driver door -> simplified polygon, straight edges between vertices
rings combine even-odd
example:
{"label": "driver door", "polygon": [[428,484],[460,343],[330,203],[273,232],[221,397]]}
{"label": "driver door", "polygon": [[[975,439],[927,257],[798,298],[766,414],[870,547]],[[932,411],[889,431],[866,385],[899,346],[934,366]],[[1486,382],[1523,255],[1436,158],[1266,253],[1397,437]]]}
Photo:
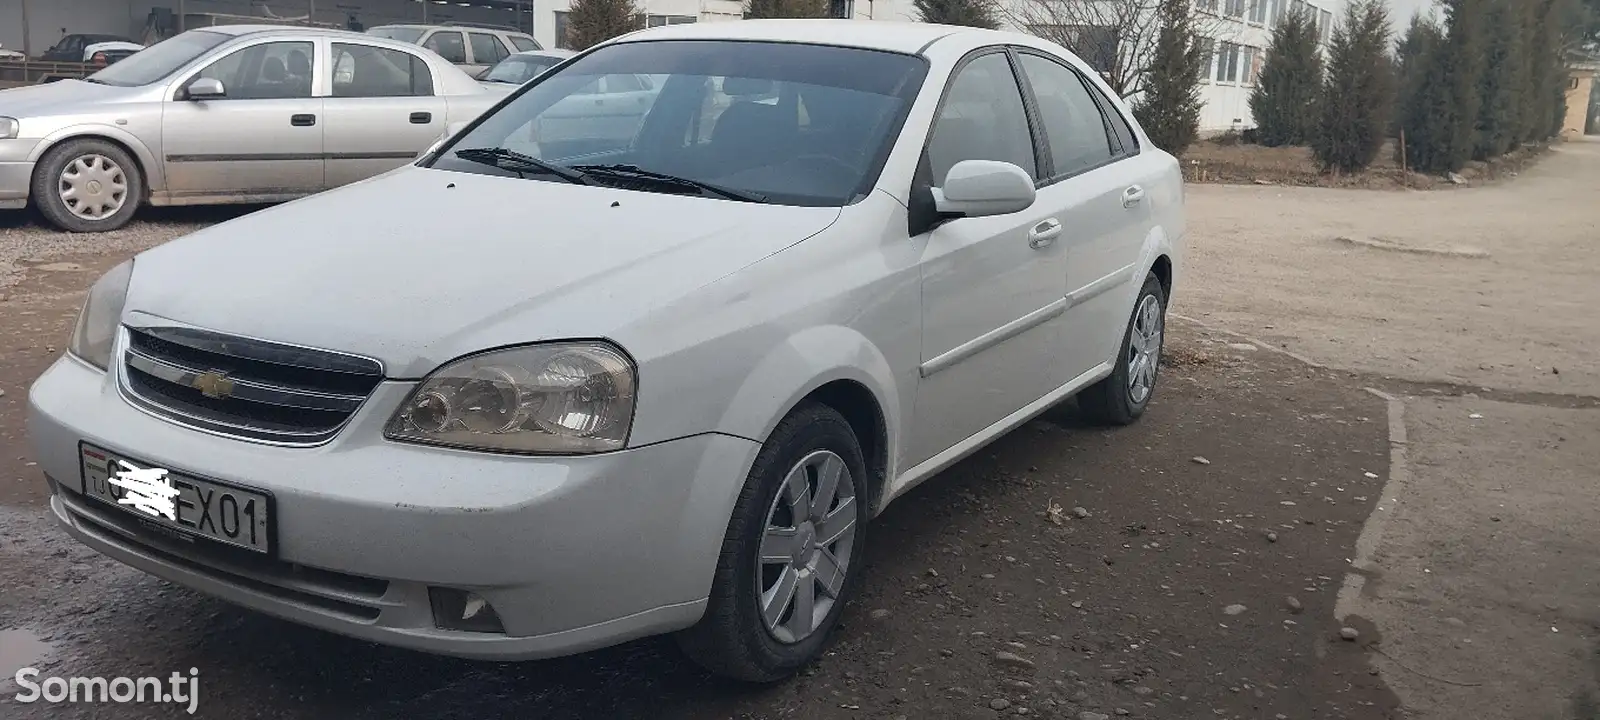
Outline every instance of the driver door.
{"label": "driver door", "polygon": [[[922,251],[922,353],[908,463],[912,466],[943,452],[1045,396],[1055,388],[1052,372],[1061,344],[1067,280],[1066,257],[1057,241],[1062,229],[1057,208],[1039,202],[1014,214],[954,219],[912,239]],[[953,165],[966,159],[1012,162],[1038,180],[1038,156],[1017,78],[1002,48],[966,60],[950,84],[934,122],[923,160],[928,178],[936,188]]]}
{"label": "driver door", "polygon": [[[278,201],[316,192],[324,187],[323,99],[314,96],[318,68],[323,64],[312,41],[269,41],[238,48],[184,79],[164,108],[162,124],[163,157],[169,195],[176,202],[218,199]],[[189,100],[185,88],[198,78],[213,78],[224,84],[224,97]]]}

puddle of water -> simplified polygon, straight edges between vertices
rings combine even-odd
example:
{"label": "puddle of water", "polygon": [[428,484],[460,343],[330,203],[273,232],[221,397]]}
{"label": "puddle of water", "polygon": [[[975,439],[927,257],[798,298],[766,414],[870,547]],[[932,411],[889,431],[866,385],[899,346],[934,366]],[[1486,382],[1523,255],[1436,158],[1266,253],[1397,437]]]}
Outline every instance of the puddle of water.
{"label": "puddle of water", "polygon": [[22,630],[0,630],[0,688],[4,688],[12,684],[16,673],[20,668],[32,666],[52,651],[52,646],[40,640],[32,633]]}

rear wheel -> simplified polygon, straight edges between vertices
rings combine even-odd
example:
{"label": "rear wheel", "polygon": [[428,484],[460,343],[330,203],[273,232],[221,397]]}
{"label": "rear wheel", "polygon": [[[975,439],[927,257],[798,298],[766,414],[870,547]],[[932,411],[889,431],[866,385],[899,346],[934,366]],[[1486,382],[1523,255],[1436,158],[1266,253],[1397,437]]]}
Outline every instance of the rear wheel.
{"label": "rear wheel", "polygon": [[866,472],[860,446],[848,422],[831,407],[810,403],[795,410],[780,423],[759,453],[736,505],[723,545],[706,614],[696,626],[679,634],[679,644],[691,658],[715,674],[750,682],[771,682],[788,677],[819,656],[857,581],[867,513]]}
{"label": "rear wheel", "polygon": [[1113,374],[1081,392],[1078,399],[1081,410],[1092,420],[1103,424],[1127,425],[1137,420],[1145,411],[1155,390],[1164,339],[1166,296],[1163,286],[1154,274],[1149,274],[1142,286],[1121,344]]}
{"label": "rear wheel", "polygon": [[143,196],[142,177],[135,161],[124,149],[110,142],[95,138],[82,138],[65,142],[47,151],[40,160],[34,174],[31,194],[39,210],[50,223],[69,232],[103,232],[121,228],[130,222]]}

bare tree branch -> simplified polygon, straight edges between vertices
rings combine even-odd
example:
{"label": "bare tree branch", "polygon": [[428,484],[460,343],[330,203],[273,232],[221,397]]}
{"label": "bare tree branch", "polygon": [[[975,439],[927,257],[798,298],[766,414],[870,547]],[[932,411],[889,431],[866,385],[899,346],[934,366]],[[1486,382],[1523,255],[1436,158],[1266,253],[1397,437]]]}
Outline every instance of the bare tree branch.
{"label": "bare tree branch", "polygon": [[[1142,92],[1159,39],[1161,26],[1157,11],[1161,0],[1001,0],[1002,15],[1016,28],[1065,47],[1100,71],[1110,86],[1125,99]],[[1227,18],[1193,8],[1195,29],[1200,36],[1223,40],[1237,36],[1244,18]],[[1220,0],[1219,8],[1226,5],[1227,0]]]}

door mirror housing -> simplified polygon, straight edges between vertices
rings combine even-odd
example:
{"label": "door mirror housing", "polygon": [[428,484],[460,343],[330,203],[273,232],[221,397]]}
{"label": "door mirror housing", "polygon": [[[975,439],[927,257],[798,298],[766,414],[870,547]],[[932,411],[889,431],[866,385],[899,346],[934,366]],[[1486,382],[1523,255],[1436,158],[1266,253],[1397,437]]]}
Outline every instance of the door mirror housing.
{"label": "door mirror housing", "polygon": [[189,100],[201,100],[226,97],[226,91],[222,82],[214,78],[200,78],[187,85],[185,97]]}
{"label": "door mirror housing", "polygon": [[965,160],[957,163],[948,171],[942,186],[931,189],[936,210],[943,217],[979,217],[1009,214],[1025,210],[1036,201],[1035,181],[1020,167],[1011,163],[987,160]]}

